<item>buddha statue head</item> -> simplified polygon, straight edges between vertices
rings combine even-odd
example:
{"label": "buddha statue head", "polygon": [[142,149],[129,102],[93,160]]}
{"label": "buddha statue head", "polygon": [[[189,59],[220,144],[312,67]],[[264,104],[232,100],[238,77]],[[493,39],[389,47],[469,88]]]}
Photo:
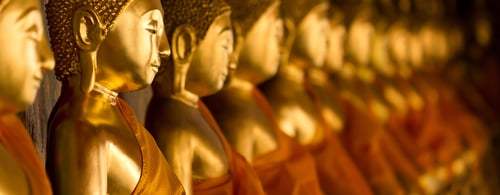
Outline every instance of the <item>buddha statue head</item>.
{"label": "buddha statue head", "polygon": [[490,44],[492,39],[492,22],[490,18],[487,14],[483,13],[484,11],[485,10],[480,10],[478,14],[477,12],[473,18],[472,24],[473,34],[473,38],[475,42],[476,45],[483,49],[487,48]]}
{"label": "buddha statue head", "polygon": [[330,11],[329,17],[330,21],[330,26],[328,36],[328,44],[327,55],[325,63],[325,67],[328,71],[333,72],[340,71],[344,62],[344,52],[345,38],[346,30],[344,22],[344,16],[345,18],[343,11],[339,7],[331,6]]}
{"label": "buddha statue head", "polygon": [[387,48],[391,60],[394,65],[401,74],[407,75],[409,70],[410,50],[410,33],[406,21],[402,20],[395,23],[389,28],[388,33],[388,48]]}
{"label": "buddha statue head", "polygon": [[227,0],[232,9],[231,17],[235,31],[236,43],[237,44],[234,55],[237,59],[238,68],[236,70],[234,75],[241,78],[256,84],[260,83],[275,75],[279,67],[281,54],[280,51],[283,34],[283,21],[280,15],[279,8],[279,1],[275,0],[247,0],[243,1],[237,0]]}
{"label": "buddha statue head", "polygon": [[372,11],[370,7],[361,7],[360,9],[356,9],[356,14],[353,16],[351,16],[347,32],[346,45],[346,59],[357,65],[362,66],[367,66],[370,62],[370,54],[372,50],[372,39],[374,35],[375,31],[374,26],[372,22]]}
{"label": "buddha statue head", "polygon": [[94,88],[94,84],[98,84],[113,91],[120,92],[130,91],[145,87],[151,83],[160,65],[160,55],[168,55],[169,49],[167,40],[164,34],[163,11],[159,0],[111,0],[107,1],[101,0],[50,0],[46,6],[51,44],[54,51],[56,64],[55,70],[57,78],[63,82],[63,90],[67,86],[80,89],[84,93],[88,92]]}
{"label": "buddha statue head", "polygon": [[390,36],[388,35],[391,28],[394,24],[390,24],[390,19],[385,17],[381,17],[376,19],[377,20],[374,26],[374,31],[372,39],[371,48],[370,62],[373,68],[377,73],[390,77],[394,74],[395,70],[394,64],[390,60],[390,53],[389,49],[390,43]]}
{"label": "buddha statue head", "polygon": [[444,60],[448,54],[448,46],[447,41],[446,34],[440,26],[439,27],[440,23],[430,21],[423,24],[422,28],[420,32],[420,37],[422,45],[422,50],[424,58],[423,62],[423,66],[420,67],[420,70],[431,71],[435,71],[441,65],[443,65]]}
{"label": "buddha statue head", "polygon": [[20,111],[32,104],[35,99],[42,77],[42,72],[52,70],[54,65],[54,59],[48,43],[42,17],[40,0],[27,0],[23,1],[15,0],[0,0],[0,101],[0,114],[13,113]]}
{"label": "buddha statue head", "polygon": [[328,13],[329,3],[325,0],[283,0],[281,5],[286,31],[286,36],[284,46],[284,57],[285,63],[288,59],[291,63],[301,66],[306,64],[318,67],[323,65],[327,54],[328,34],[329,30]]}
{"label": "buddha statue head", "polygon": [[231,58],[233,47],[233,33],[230,16],[230,7],[224,0],[162,0],[163,6],[167,14],[165,16],[167,37],[171,44],[172,56],[165,60],[165,64],[156,78],[153,87],[155,95],[175,97],[187,95],[194,98],[212,94],[218,91],[222,88],[229,71],[229,66],[232,61]]}

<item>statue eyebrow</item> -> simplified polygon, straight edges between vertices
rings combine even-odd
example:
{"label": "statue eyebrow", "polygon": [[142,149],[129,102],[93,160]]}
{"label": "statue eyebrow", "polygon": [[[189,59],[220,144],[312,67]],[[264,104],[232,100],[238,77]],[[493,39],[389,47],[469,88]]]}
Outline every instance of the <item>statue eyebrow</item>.
{"label": "statue eyebrow", "polygon": [[232,30],[233,29],[229,26],[225,26],[227,27],[222,28],[218,34],[221,34],[228,30]]}
{"label": "statue eyebrow", "polygon": [[32,7],[26,10],[17,17],[15,21],[17,22],[19,21],[25,16],[32,12],[38,10],[34,7]]}

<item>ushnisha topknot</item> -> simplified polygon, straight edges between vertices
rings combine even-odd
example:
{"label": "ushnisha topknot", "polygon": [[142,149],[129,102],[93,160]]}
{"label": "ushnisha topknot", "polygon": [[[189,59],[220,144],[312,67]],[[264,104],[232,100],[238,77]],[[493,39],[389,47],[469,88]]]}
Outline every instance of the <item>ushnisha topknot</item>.
{"label": "ushnisha topknot", "polygon": [[282,13],[285,19],[291,19],[295,25],[298,25],[309,12],[316,6],[323,3],[328,3],[328,1],[326,0],[282,0],[281,5],[281,7]]}
{"label": "ushnisha topknot", "polygon": [[279,0],[227,0],[227,2],[231,7],[232,11],[231,16],[233,23],[237,23],[240,28],[242,35],[245,36],[249,32],[251,28],[254,24],[260,17],[270,6],[276,2],[279,2]]}
{"label": "ushnisha topknot", "polygon": [[164,9],[166,14],[164,19],[166,32],[167,37],[171,40],[176,27],[185,24],[191,25],[195,30],[197,41],[203,40],[207,31],[215,19],[222,14],[231,10],[230,6],[223,0],[161,0]]}
{"label": "ushnisha topknot", "polygon": [[104,24],[106,33],[112,28],[116,19],[126,8],[133,0],[50,0],[46,5],[46,11],[48,22],[48,29],[51,41],[51,46],[54,53],[55,61],[55,72],[58,80],[66,80],[71,77],[80,72],[78,52],[76,41],[73,36],[72,23],[73,14],[77,8],[85,6],[94,10],[99,17],[100,21]]}

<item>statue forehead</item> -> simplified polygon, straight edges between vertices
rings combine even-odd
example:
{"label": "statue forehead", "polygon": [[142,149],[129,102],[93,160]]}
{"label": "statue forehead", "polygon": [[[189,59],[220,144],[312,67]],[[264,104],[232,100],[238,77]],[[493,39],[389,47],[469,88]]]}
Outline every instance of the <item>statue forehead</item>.
{"label": "statue forehead", "polygon": [[0,14],[5,8],[9,7],[9,8],[11,7],[15,9],[24,8],[40,8],[42,3],[37,0],[0,0]]}

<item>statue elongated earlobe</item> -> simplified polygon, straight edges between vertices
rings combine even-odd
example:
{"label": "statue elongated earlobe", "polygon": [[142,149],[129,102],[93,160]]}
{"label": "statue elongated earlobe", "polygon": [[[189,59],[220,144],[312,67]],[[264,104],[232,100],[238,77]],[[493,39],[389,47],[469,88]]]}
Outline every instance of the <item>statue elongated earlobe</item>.
{"label": "statue elongated earlobe", "polygon": [[175,71],[174,75],[180,75],[176,77],[174,79],[173,93],[181,93],[185,88],[185,84],[187,73],[191,59],[195,50],[196,46],[196,38],[195,29],[190,25],[185,24],[176,28],[173,34],[172,39],[172,55],[174,63],[174,71]]}
{"label": "statue elongated earlobe", "polygon": [[236,69],[237,64],[239,59],[239,56],[243,47],[245,39],[242,32],[241,26],[237,23],[233,23],[232,26],[234,38],[234,50],[231,56],[230,69]]}
{"label": "statue elongated earlobe", "polygon": [[293,20],[289,19],[290,18],[285,18],[283,21],[284,33],[284,37],[281,49],[282,56],[281,60],[281,64],[284,65],[288,64],[289,59],[292,47],[296,37],[296,29]]}
{"label": "statue elongated earlobe", "polygon": [[80,88],[82,92],[87,93],[93,89],[95,80],[95,72],[97,67],[96,62],[96,54],[98,49],[100,45],[104,39],[106,34],[105,27],[100,20],[97,14],[91,8],[85,7],[79,7],[75,12],[73,19],[73,35],[79,49],[80,72],[81,72]]}

